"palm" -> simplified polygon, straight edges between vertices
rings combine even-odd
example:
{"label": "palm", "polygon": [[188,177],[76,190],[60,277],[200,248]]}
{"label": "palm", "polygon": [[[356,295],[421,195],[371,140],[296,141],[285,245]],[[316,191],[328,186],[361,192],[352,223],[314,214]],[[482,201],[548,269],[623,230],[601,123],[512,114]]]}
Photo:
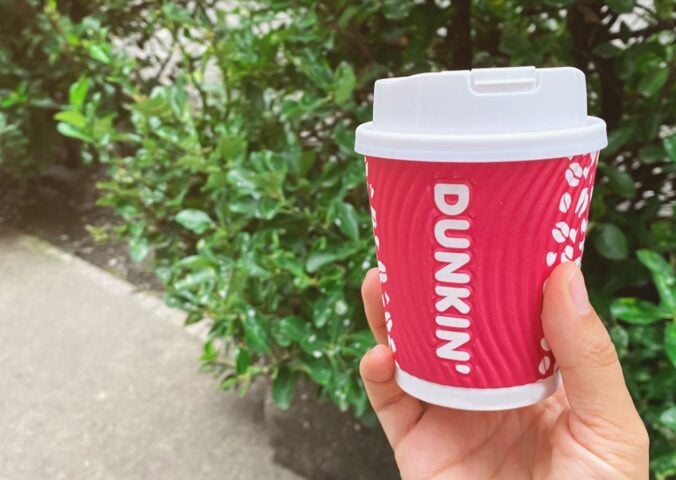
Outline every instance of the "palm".
{"label": "palm", "polygon": [[488,479],[494,478],[515,479],[647,479],[648,451],[647,434],[628,393],[613,346],[603,325],[593,313],[577,314],[567,298],[567,281],[574,264],[564,264],[553,273],[547,285],[543,310],[543,327],[558,362],[567,391],[561,388],[552,396],[536,405],[514,410],[486,412],[456,410],[425,404],[403,392],[394,379],[394,357],[386,342],[386,332],[377,272],[367,274],[362,291],[369,324],[379,345],[363,357],[361,371],[370,401],[392,446],[403,480]]}
{"label": "palm", "polygon": [[[599,442],[592,433],[577,437],[570,431],[578,420],[570,410],[564,393],[561,389],[556,395],[539,404],[521,409],[499,412],[478,412],[454,410],[428,405],[419,421],[401,440],[396,446],[395,453],[398,463],[402,466],[402,477],[408,479],[504,478],[509,479],[534,478],[603,478],[615,470],[596,455],[586,444]],[[580,434],[585,430],[585,425],[577,425]],[[621,472],[615,472],[614,478],[621,478]]]}

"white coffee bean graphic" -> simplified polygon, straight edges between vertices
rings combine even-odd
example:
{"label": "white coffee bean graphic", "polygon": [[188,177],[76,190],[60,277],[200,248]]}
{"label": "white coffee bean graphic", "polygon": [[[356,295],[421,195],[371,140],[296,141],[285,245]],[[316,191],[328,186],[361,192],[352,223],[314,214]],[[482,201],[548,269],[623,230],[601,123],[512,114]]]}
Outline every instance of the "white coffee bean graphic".
{"label": "white coffee bean graphic", "polygon": [[379,237],[376,235],[374,235],[374,240],[376,248],[376,250],[379,250]]}
{"label": "white coffee bean graphic", "polygon": [[373,198],[374,196],[374,189],[372,185],[370,184],[368,185],[369,189],[370,198]]}
{"label": "white coffee bean graphic", "polygon": [[551,350],[549,345],[546,339],[543,337],[540,342],[540,345],[542,349],[546,351],[550,351]]}
{"label": "white coffee bean graphic", "polygon": [[561,254],[560,258],[562,263],[568,261],[572,261],[574,252],[573,246],[567,245],[564,249],[564,250]]}
{"label": "white coffee bean graphic", "polygon": [[552,231],[552,235],[554,239],[557,243],[563,243],[569,235],[570,231],[568,224],[564,222],[558,222],[555,227]]}
{"label": "white coffee bean graphic", "polygon": [[583,220],[582,218],[581,226],[580,228],[583,233],[586,232],[588,223],[586,218],[584,218]]}
{"label": "white coffee bean graphic", "polygon": [[540,374],[545,375],[551,365],[551,360],[548,356],[544,356],[540,362],[538,366],[538,370]]}
{"label": "white coffee bean graphic", "polygon": [[470,372],[470,365],[460,364],[455,366],[455,370],[459,373],[464,374],[469,374]]}
{"label": "white coffee bean graphic", "polygon": [[556,223],[556,227],[562,232],[564,236],[568,236],[570,229],[570,228],[566,222],[561,221]]}
{"label": "white coffee bean graphic", "polygon": [[593,166],[598,160],[600,153],[601,152],[596,152],[592,157],[591,165]]}
{"label": "white coffee bean graphic", "polygon": [[392,320],[390,320],[386,322],[386,328],[388,333],[391,332],[393,323]]}
{"label": "white coffee bean graphic", "polygon": [[548,252],[546,258],[546,262],[547,266],[551,266],[555,263],[557,255],[556,252]]}
{"label": "white coffee bean graphic", "polygon": [[376,211],[372,206],[371,209],[371,213],[372,223],[374,230],[377,226]]}
{"label": "white coffee bean graphic", "polygon": [[581,267],[581,261],[582,261],[581,257],[579,257],[575,259],[574,262],[578,267]]}
{"label": "white coffee bean graphic", "polygon": [[388,337],[388,341],[390,348],[394,354],[395,351],[396,353],[396,345],[393,339]]}
{"label": "white coffee bean graphic", "polygon": [[582,252],[584,249],[585,240],[583,239],[579,244],[579,250]]}
{"label": "white coffee bean graphic", "polygon": [[386,283],[387,281],[387,272],[385,264],[381,261],[379,259],[378,264],[378,266],[380,282],[382,283]]}
{"label": "white coffee bean graphic", "polygon": [[584,178],[588,178],[590,171],[590,167],[585,167],[583,170],[583,176]]}
{"label": "white coffee bean graphic", "polygon": [[568,236],[573,242],[576,240],[577,234],[577,230],[575,229],[571,229]]}
{"label": "white coffee bean graphic", "polygon": [[559,204],[559,208],[560,212],[565,213],[567,213],[571,205],[572,201],[571,195],[567,192],[565,192],[562,196]]}
{"label": "white coffee bean graphic", "polygon": [[575,213],[580,217],[585,210],[588,204],[589,198],[589,189],[586,187],[582,189],[575,209]]}
{"label": "white coffee bean graphic", "polygon": [[577,162],[573,162],[566,170],[564,175],[568,183],[571,187],[575,187],[579,185],[580,181],[580,177],[582,176],[583,171],[581,166]]}

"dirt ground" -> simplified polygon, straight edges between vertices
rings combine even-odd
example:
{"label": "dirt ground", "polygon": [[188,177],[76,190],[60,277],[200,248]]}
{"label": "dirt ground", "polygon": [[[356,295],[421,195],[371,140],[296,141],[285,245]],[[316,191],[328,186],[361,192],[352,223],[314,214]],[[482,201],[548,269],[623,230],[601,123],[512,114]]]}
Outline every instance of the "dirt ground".
{"label": "dirt ground", "polygon": [[[126,243],[118,240],[95,240],[87,228],[117,224],[119,220],[111,210],[96,205],[96,182],[103,177],[101,171],[55,165],[40,176],[29,180],[18,188],[15,182],[7,178],[0,178],[0,230],[4,224],[37,236],[106,270],[130,282],[140,289],[160,293],[162,287],[151,270],[152,258],[140,263],[131,262]],[[269,427],[271,442],[275,450],[275,460],[311,480],[377,480],[399,478],[391,451],[379,426],[369,427],[357,421],[348,413],[340,413],[332,403],[318,397],[313,386],[305,384],[298,389],[295,401],[289,410],[279,411],[269,399],[260,407]]]}

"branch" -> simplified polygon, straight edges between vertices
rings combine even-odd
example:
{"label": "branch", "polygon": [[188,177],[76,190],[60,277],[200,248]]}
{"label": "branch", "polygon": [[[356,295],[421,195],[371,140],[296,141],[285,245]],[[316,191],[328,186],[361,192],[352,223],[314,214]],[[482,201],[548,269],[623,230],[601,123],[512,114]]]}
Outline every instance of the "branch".
{"label": "branch", "polygon": [[[676,22],[672,21],[662,21],[653,25],[646,27],[642,29],[632,31],[628,38],[632,38],[646,37],[655,33],[663,31],[670,31],[676,29]],[[627,38],[622,32],[614,32],[616,33],[611,33],[606,37],[611,40],[614,39],[618,39],[622,40]]]}
{"label": "branch", "polygon": [[448,27],[448,45],[452,54],[451,65],[453,69],[470,69],[472,66],[472,53],[470,0],[459,0],[453,2],[451,6],[451,15]]}
{"label": "branch", "polygon": [[614,61],[597,56],[593,52],[595,46],[609,40],[609,25],[604,25],[601,21],[601,13],[602,3],[586,4],[579,1],[569,7],[566,19],[566,26],[571,36],[573,46],[572,53],[578,67],[588,74],[588,63],[591,61],[599,75],[600,83],[600,98],[601,116],[606,122],[610,130],[617,126],[621,117],[623,110],[624,85],[622,79],[618,77],[614,67]]}

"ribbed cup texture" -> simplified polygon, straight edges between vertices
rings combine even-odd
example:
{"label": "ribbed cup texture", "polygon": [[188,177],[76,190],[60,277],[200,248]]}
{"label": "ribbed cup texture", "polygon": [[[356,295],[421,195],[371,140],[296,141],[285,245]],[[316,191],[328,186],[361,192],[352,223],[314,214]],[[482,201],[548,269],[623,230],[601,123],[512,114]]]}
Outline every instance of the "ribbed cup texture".
{"label": "ribbed cup texture", "polygon": [[[571,157],[522,162],[456,163],[408,161],[366,157],[367,176],[388,332],[395,359],[401,369],[421,379],[444,385],[472,388],[496,388],[529,384],[550,376],[556,369],[555,361],[543,336],[540,318],[544,281],[556,265],[564,261],[581,261],[598,153]],[[449,194],[435,199],[435,186],[438,192],[462,192]],[[440,243],[439,232],[446,236]]]}

